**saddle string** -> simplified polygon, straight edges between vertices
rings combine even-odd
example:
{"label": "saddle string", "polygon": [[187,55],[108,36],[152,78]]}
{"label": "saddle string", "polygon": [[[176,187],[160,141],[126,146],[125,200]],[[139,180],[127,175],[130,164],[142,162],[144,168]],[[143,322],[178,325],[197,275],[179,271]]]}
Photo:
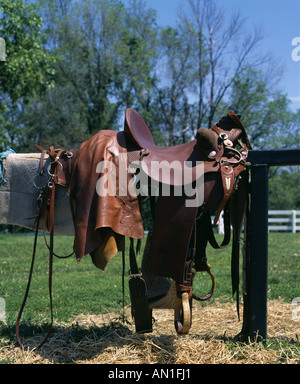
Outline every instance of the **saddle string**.
{"label": "saddle string", "polygon": [[[137,251],[139,249],[134,250],[134,239],[132,238],[130,238],[130,248],[129,252],[130,264],[130,275],[136,275],[140,274],[140,270],[137,263],[136,257]],[[137,247],[138,249],[138,244]]]}

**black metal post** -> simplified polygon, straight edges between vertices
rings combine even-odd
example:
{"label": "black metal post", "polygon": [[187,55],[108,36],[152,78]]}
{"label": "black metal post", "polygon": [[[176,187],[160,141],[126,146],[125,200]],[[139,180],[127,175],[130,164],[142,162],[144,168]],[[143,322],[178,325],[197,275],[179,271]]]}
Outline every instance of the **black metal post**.
{"label": "black metal post", "polygon": [[268,263],[268,170],[269,166],[277,166],[300,165],[300,148],[296,149],[250,150],[248,160],[251,164],[250,206],[249,217],[249,221],[247,225],[247,236],[249,247],[247,247],[246,268],[246,281],[247,293],[244,297],[244,321],[242,333],[244,337],[254,339],[257,337],[267,339],[267,305]]}
{"label": "black metal post", "polygon": [[251,166],[251,184],[250,191],[251,193],[249,226],[250,236],[248,268],[249,275],[248,279],[248,311],[249,337],[253,340],[256,336],[267,339],[267,292],[268,254],[268,164],[260,164]]}

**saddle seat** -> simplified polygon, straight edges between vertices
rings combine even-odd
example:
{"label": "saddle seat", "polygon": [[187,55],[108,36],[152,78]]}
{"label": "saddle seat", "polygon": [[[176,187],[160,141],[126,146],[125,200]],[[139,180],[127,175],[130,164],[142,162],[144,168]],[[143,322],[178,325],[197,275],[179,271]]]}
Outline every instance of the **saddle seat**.
{"label": "saddle seat", "polygon": [[[127,139],[133,147],[133,150],[141,149],[141,168],[150,178],[158,182],[168,184],[175,186],[181,186],[193,182],[203,175],[211,172],[215,173],[220,171],[220,159],[232,162],[237,162],[241,159],[235,159],[236,155],[235,151],[224,153],[223,145],[219,143],[220,133],[223,134],[226,132],[227,140],[232,143],[236,143],[241,135],[245,136],[245,141],[249,143],[246,132],[237,115],[230,111],[228,112],[230,121],[223,123],[216,124],[213,129],[200,128],[197,133],[196,139],[180,145],[169,147],[164,147],[156,146],[154,142],[151,134],[143,118],[134,110],[130,108],[125,111],[124,133]],[[207,175],[207,187],[209,187],[209,180],[211,177]],[[188,178],[184,177],[186,171]],[[233,128],[232,122],[237,127]],[[215,156],[209,156],[214,152]],[[131,152],[128,146],[127,151]],[[166,182],[166,174],[168,177]]]}
{"label": "saddle seat", "polygon": [[[203,173],[203,165],[196,162],[205,162],[205,172],[220,170],[215,161],[208,158],[204,152],[200,150],[196,139],[180,145],[169,147],[164,147],[156,146],[154,142],[151,134],[143,118],[134,110],[129,108],[125,113],[125,117],[124,132],[127,138],[133,146],[143,150],[141,161],[141,168],[150,178],[158,182],[168,184],[175,186],[181,186],[194,181]],[[186,170],[189,176],[188,181],[183,177]],[[166,175],[169,176],[166,182]]]}

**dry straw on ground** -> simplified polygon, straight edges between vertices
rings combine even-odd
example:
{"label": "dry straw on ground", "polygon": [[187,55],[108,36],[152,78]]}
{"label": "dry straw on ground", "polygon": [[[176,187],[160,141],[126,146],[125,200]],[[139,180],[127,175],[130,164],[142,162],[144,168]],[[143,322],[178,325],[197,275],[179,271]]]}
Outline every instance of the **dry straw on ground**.
{"label": "dry straw on ground", "polygon": [[[108,314],[100,316],[91,315],[79,317],[69,324],[56,324],[52,333],[46,344],[40,349],[36,350],[43,336],[39,335],[23,339],[24,343],[30,349],[23,352],[14,344],[8,344],[0,348],[0,360],[13,363],[30,364],[53,364],[57,363],[98,364],[151,364],[155,363],[166,364],[274,364],[279,363],[300,364],[300,343],[298,337],[299,322],[292,320],[293,305],[278,300],[269,302],[268,309],[268,339],[267,346],[263,343],[239,343],[233,341],[233,337],[241,330],[242,322],[238,322],[234,302],[209,304],[203,307],[197,301],[193,307],[193,324],[189,335],[178,337],[173,326],[173,313],[169,310],[155,310],[153,314],[155,319],[153,334],[135,335],[134,325],[130,323],[123,323],[118,319],[116,314]],[[131,322],[130,309],[126,308],[127,317]]]}

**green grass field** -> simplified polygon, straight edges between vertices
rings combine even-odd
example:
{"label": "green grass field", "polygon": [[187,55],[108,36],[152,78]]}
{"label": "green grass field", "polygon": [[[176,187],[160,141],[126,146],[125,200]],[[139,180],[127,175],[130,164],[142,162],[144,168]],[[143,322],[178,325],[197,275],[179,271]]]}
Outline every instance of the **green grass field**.
{"label": "green grass field", "polygon": [[[88,255],[77,265],[74,256],[69,259],[54,259],[53,278],[53,292],[54,322],[60,325],[74,321],[80,313],[84,316],[89,314],[96,315],[109,312],[122,313],[122,255],[117,255],[109,264],[106,270],[102,271],[94,267]],[[43,364],[43,355],[32,352],[23,356],[16,347],[16,333],[15,324],[26,288],[31,259],[33,235],[18,235],[0,235],[0,304],[5,302],[6,310],[6,322],[0,322],[0,349],[2,353],[1,364],[24,363],[24,356],[33,361],[38,357]],[[281,298],[290,304],[293,299],[300,296],[300,234],[271,233],[269,237],[269,271],[268,294],[269,299]],[[43,238],[39,236],[37,257],[30,292],[20,326],[21,337],[30,340],[41,334],[45,335],[49,328],[50,318],[48,287],[48,252],[44,244]],[[300,351],[298,335],[288,338],[272,338],[260,346],[237,343],[224,335],[223,339],[212,343],[205,337],[191,337],[190,341],[204,343],[209,348],[223,341],[232,354],[228,361],[233,358],[240,362],[240,357],[259,364],[265,356],[267,362],[299,362]],[[95,344],[94,336],[104,344],[103,349],[109,348],[107,337],[108,327],[93,327],[89,330],[75,326],[75,322],[70,326],[56,327],[56,333],[59,337],[60,347],[53,347],[49,344],[49,361],[65,362],[75,362],[70,357],[66,359],[61,357],[62,345],[68,346],[71,339],[70,348],[65,350],[63,356],[68,356],[73,353],[73,346],[87,339],[89,348]],[[209,247],[208,252],[209,263],[217,282],[214,298],[208,301],[208,305],[212,307],[216,299],[216,306],[232,300],[231,293],[230,260],[231,246],[224,250],[215,250]],[[138,338],[132,345],[139,345],[143,359],[148,356],[144,349],[145,339],[131,333],[126,326],[111,322],[109,335],[112,345],[117,341],[118,349],[125,343],[123,351],[131,344],[134,337]],[[197,273],[194,288],[196,295],[207,293],[210,287],[210,280],[206,274]],[[55,251],[60,254],[68,254],[72,248],[73,238],[55,237]],[[128,283],[128,276],[125,275],[125,305],[130,305]],[[80,352],[78,359],[90,359],[90,353]],[[174,357],[178,351],[171,345],[169,354]],[[159,339],[149,335],[149,343],[153,339],[156,345]],[[128,251],[125,270],[129,270]],[[101,347],[97,344],[97,353],[101,357]],[[64,332],[68,334],[69,342],[65,342]],[[212,362],[218,351],[213,349]],[[118,324],[118,331],[113,331],[114,324]],[[114,358],[113,352],[111,357],[106,355],[105,364],[109,358]],[[124,360],[131,361],[131,355]],[[164,352],[167,347],[163,344]]]}
{"label": "green grass field", "polygon": [[[89,254],[77,265],[74,255],[68,259],[54,259],[53,276],[53,297],[54,317],[56,321],[68,321],[79,314],[96,314],[122,310],[122,257],[119,253],[109,264],[104,272],[98,269],[92,264]],[[6,311],[6,322],[14,325],[25,292],[31,260],[33,235],[18,235],[0,235],[0,298],[5,299]],[[272,300],[280,297],[290,303],[294,297],[300,297],[300,234],[282,233],[271,233],[269,237],[268,288],[268,297]],[[30,292],[22,319],[26,321],[39,322],[48,322],[50,317],[48,289],[48,253],[41,235],[38,241],[38,249]],[[226,301],[231,299],[230,255],[231,251],[230,245],[224,250],[215,250],[210,247],[208,249],[208,260],[217,283],[214,299],[210,299],[210,303],[216,298]],[[207,293],[210,287],[210,279],[206,274],[198,273],[195,280],[194,290],[197,295]],[[68,254],[72,248],[73,238],[56,236],[55,241],[55,251],[60,254]],[[126,272],[125,277],[125,305],[129,304],[128,276]],[[129,269],[128,252],[126,252],[126,271]]]}

